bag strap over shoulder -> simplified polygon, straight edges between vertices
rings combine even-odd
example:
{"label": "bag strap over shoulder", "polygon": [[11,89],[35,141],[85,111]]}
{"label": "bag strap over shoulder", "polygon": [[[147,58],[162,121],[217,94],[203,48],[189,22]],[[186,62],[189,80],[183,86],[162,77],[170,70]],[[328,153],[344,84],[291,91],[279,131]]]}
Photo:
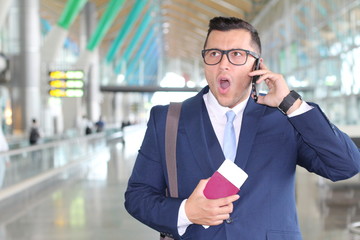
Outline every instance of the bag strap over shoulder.
{"label": "bag strap over shoulder", "polygon": [[171,197],[178,197],[177,171],[176,162],[176,146],[178,127],[179,119],[181,110],[182,102],[171,102],[169,106],[166,122],[165,143],[165,153],[167,169],[169,185],[169,191]]}
{"label": "bag strap over shoulder", "polygon": [[[165,154],[167,171],[169,184],[168,189],[171,197],[177,198],[178,196],[177,170],[176,163],[176,146],[178,127],[182,103],[180,102],[171,102],[168,111],[166,120],[165,139]],[[174,240],[171,238],[162,233],[160,235],[160,240]]]}

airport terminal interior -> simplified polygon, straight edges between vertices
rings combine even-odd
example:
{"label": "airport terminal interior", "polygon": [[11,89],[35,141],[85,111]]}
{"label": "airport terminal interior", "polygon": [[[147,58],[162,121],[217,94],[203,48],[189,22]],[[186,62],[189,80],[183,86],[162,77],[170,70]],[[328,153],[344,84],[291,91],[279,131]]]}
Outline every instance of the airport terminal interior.
{"label": "airport terminal interior", "polygon": [[[128,214],[124,207],[124,195],[130,175],[145,133],[151,107],[184,100],[193,96],[207,85],[204,73],[201,53],[207,33],[209,19],[218,16],[234,16],[248,21],[258,30],[262,43],[262,58],[269,69],[284,76],[290,88],[297,91],[305,101],[317,103],[332,123],[351,137],[355,144],[360,147],[360,0],[167,0],[0,0],[0,240],[126,240],[159,239],[159,233],[141,223]],[[304,240],[360,240],[360,175],[335,183],[297,167],[296,172],[296,199],[299,223]],[[262,84],[257,88],[266,95],[267,88]]]}

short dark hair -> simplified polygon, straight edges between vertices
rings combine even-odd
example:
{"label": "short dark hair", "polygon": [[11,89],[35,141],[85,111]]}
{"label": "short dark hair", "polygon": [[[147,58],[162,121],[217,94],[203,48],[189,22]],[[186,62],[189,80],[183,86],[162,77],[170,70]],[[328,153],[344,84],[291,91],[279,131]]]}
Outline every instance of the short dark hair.
{"label": "short dark hair", "polygon": [[237,29],[243,29],[248,31],[251,35],[251,40],[254,47],[255,47],[259,54],[261,54],[261,43],[257,30],[249,23],[241,19],[234,17],[224,17],[218,16],[220,17],[215,17],[211,19],[209,23],[209,27],[206,39],[204,45],[204,49],[206,45],[210,34],[212,30],[227,31]]}

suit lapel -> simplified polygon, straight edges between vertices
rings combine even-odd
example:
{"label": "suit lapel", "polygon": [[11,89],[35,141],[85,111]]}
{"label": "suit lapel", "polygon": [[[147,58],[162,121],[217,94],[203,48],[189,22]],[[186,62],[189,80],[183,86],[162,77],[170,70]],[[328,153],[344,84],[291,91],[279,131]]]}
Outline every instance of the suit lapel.
{"label": "suit lapel", "polygon": [[203,94],[208,91],[208,87],[206,87],[193,98],[188,100],[183,103],[183,109],[182,113],[187,122],[185,127],[187,136],[190,143],[191,149],[199,166],[202,169],[205,176],[211,176],[216,169],[220,166],[224,159],[224,157],[211,123],[203,99]]}
{"label": "suit lapel", "polygon": [[213,172],[214,171],[220,167],[220,166],[223,162],[225,158],[220,144],[218,140],[214,130],[208,113],[205,104],[203,104],[203,114],[204,130],[207,129],[207,130],[203,132],[205,133],[206,141],[208,149],[210,163],[212,167]]}
{"label": "suit lapel", "polygon": [[250,98],[246,107],[244,111],[241,128],[239,140],[236,157],[235,162],[237,165],[243,169],[245,169],[247,163],[249,159],[249,157],[255,137],[257,132],[259,120],[262,116],[266,108],[254,102],[253,98]]}

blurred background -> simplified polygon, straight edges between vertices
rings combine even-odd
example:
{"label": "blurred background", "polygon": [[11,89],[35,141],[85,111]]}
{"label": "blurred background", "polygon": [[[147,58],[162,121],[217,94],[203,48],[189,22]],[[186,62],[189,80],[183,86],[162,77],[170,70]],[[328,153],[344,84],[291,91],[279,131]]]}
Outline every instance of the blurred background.
{"label": "blurred background", "polygon": [[[201,55],[209,20],[216,16],[233,16],[242,18],[257,27],[262,41],[262,56],[266,65],[274,72],[283,74],[290,87],[300,93],[305,100],[318,103],[329,119],[345,132],[360,146],[360,0],[301,0],[297,1],[277,0],[144,0],[0,0],[0,152],[0,239],[142,239],[157,238],[157,234],[134,220],[123,210],[123,192],[140,144],[151,107],[158,104],[166,104],[172,101],[181,101],[196,94],[206,83]],[[332,183],[298,169],[298,196],[299,219],[306,240],[323,239],[357,239],[357,223],[360,219],[360,197],[358,176],[340,183]],[[36,144],[29,143],[32,128],[38,132]]]}

